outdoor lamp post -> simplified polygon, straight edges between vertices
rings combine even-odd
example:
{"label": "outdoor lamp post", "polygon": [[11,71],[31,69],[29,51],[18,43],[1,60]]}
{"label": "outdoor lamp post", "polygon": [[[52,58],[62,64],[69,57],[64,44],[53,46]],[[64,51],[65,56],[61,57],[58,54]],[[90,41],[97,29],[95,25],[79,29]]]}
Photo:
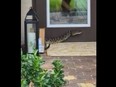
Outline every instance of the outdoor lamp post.
{"label": "outdoor lamp post", "polygon": [[31,7],[27,13],[25,19],[24,23],[25,31],[25,47],[26,53],[33,53],[33,49],[34,50],[33,48],[40,49],[39,48],[38,44],[39,45],[38,43],[39,39],[39,20],[37,15],[33,8]]}

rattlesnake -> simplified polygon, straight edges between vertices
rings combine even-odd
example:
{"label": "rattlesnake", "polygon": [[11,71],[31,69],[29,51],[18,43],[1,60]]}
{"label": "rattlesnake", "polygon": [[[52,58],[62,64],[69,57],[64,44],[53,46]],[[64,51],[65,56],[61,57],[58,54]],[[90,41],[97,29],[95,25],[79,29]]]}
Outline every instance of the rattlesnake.
{"label": "rattlesnake", "polygon": [[83,32],[79,31],[73,31],[69,30],[69,31],[62,35],[58,37],[54,38],[46,39],[45,44],[45,50],[47,50],[50,46],[52,44],[59,43],[65,41],[71,37],[74,36],[79,35]]}
{"label": "rattlesnake", "polygon": [[[79,31],[69,30],[71,31],[69,31],[62,35],[58,37],[47,39],[45,41],[45,48],[43,49],[48,50],[46,49],[50,48],[51,43],[52,44],[59,43],[65,41],[71,37],[74,36],[79,35],[83,32]],[[22,51],[25,53],[26,52],[25,45],[21,45]]]}

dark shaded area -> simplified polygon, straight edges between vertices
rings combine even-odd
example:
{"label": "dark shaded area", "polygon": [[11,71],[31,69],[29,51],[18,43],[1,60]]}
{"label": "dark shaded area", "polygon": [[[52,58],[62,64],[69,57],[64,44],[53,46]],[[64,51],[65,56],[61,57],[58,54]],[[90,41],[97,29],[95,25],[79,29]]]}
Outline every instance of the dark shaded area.
{"label": "dark shaded area", "polygon": [[62,0],[61,9],[62,7],[62,15],[65,16],[69,14],[70,12],[70,4],[71,0]]}

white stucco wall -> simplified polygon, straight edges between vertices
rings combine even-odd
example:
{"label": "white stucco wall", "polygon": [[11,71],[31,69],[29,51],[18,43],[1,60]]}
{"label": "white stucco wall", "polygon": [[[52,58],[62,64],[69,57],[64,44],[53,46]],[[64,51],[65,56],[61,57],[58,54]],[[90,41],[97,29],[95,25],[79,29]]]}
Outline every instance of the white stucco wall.
{"label": "white stucco wall", "polygon": [[21,44],[24,44],[24,20],[25,16],[29,9],[32,5],[32,0],[21,0]]}

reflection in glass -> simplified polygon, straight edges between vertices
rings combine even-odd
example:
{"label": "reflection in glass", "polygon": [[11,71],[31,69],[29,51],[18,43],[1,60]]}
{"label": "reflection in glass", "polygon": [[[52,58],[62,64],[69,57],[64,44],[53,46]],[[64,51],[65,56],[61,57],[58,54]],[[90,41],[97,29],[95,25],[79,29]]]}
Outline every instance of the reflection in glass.
{"label": "reflection in glass", "polygon": [[90,0],[47,0],[47,8],[48,6],[47,11],[47,23],[49,28],[49,25],[64,25],[62,26],[61,27],[65,26],[63,27],[66,27],[68,25],[71,27],[69,24],[74,25],[81,27],[82,25],[82,27],[85,26],[89,26],[90,24]]}
{"label": "reflection in glass", "polygon": [[27,43],[28,49],[28,53],[33,53],[33,49],[36,45],[36,41],[35,28],[35,24],[27,24]]}

